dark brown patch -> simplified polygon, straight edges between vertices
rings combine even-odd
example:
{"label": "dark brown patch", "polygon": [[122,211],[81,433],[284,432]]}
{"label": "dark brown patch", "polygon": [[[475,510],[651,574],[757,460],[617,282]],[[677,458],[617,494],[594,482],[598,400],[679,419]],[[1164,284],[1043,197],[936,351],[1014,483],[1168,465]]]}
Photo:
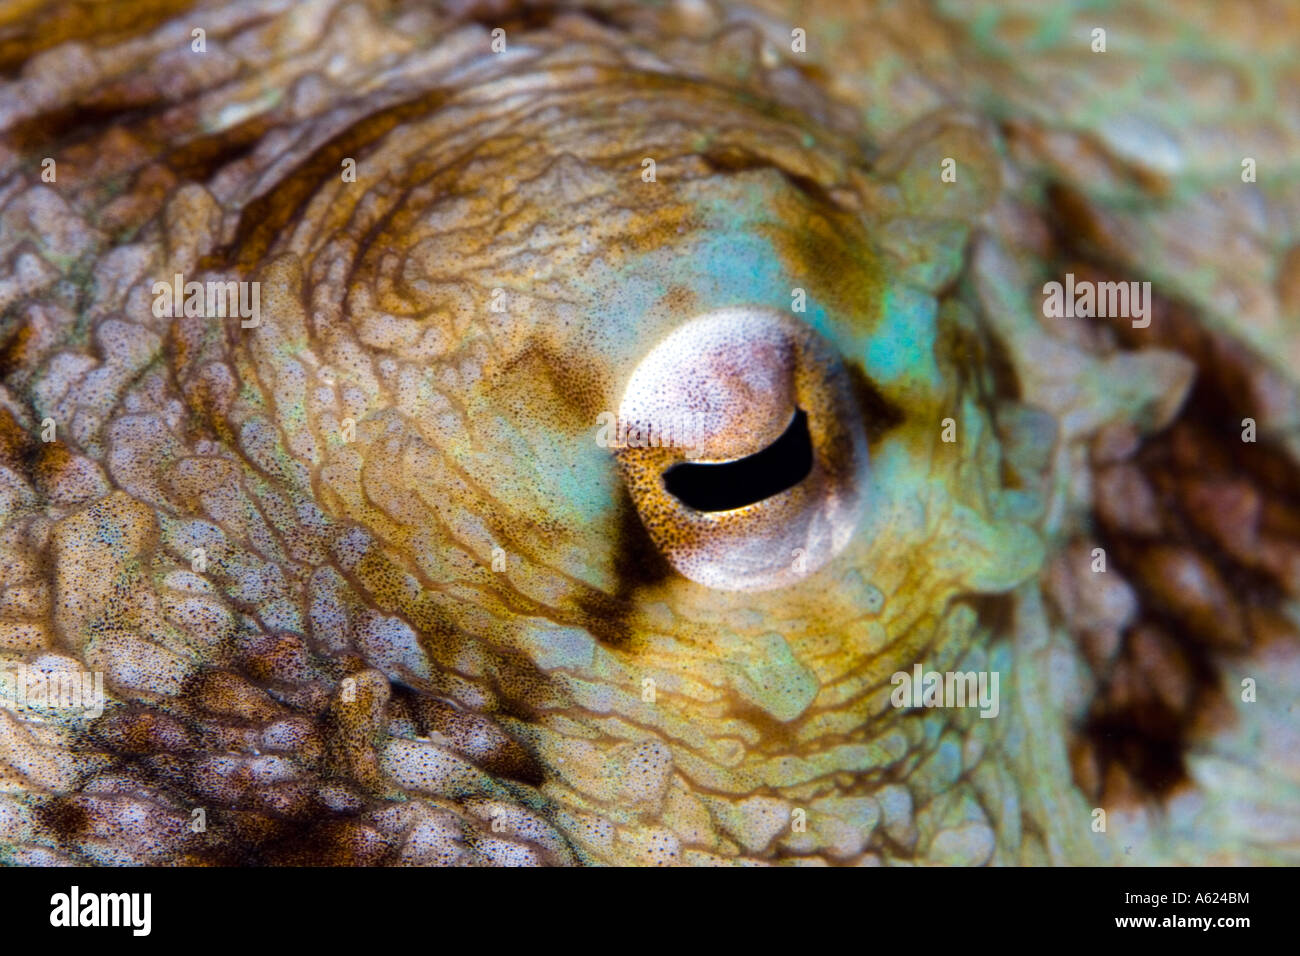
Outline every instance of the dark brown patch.
{"label": "dark brown patch", "polygon": [[13,77],[26,62],[40,52],[63,43],[79,41],[103,48],[119,43],[129,37],[143,35],[170,18],[194,5],[193,0],[115,0],[111,4],[92,0],[66,0],[41,6],[36,16],[25,15],[20,5],[15,9],[16,15],[27,17],[16,24],[6,16],[0,19],[0,76]]}
{"label": "dark brown patch", "polygon": [[986,630],[994,636],[1012,634],[1015,622],[1016,598],[1010,594],[979,593],[968,595],[962,598],[962,602],[968,605],[976,612],[979,629]]}
{"label": "dark brown patch", "polygon": [[653,542],[645,528],[625,487],[619,483],[614,532],[611,543],[616,582],[612,593],[595,588],[584,589],[575,600],[582,617],[583,626],[602,643],[625,650],[634,645],[637,596],[644,589],[657,586],[675,573]]}
{"label": "dark brown patch", "polygon": [[131,128],[157,111],[146,107],[103,99],[95,102],[81,102],[42,113],[14,124],[4,135],[8,143],[18,153],[33,153],[57,146],[63,149],[85,142],[109,127]]}
{"label": "dark brown patch", "polygon": [[25,365],[27,361],[27,347],[33,333],[33,328],[29,323],[20,322],[0,346],[0,379],[7,379],[12,373]]}
{"label": "dark brown patch", "polygon": [[[1114,658],[1098,676],[1098,690],[1071,752],[1078,784],[1091,796],[1111,804],[1165,800],[1189,784],[1185,755],[1195,738],[1232,720],[1219,663],[1278,635],[1296,636],[1280,615],[1283,604],[1297,596],[1300,549],[1291,544],[1300,528],[1300,471],[1263,431],[1268,424],[1255,404],[1251,382],[1261,363],[1243,344],[1207,327],[1193,308],[1155,296],[1151,327],[1135,331],[1127,320],[1107,321],[1121,346],[1133,349],[1155,347],[1176,350],[1197,362],[1197,380],[1173,425],[1145,441],[1128,461],[1100,467],[1097,495],[1107,494],[1107,467],[1124,467],[1125,481],[1111,495],[1139,490],[1152,506],[1134,510],[1103,498],[1097,502],[1095,536],[1105,549],[1110,573],[1120,573],[1137,591],[1141,608]],[[1092,262],[1068,264],[1079,278],[1097,282],[1118,280],[1112,272]],[[1255,417],[1262,428],[1256,444],[1241,441],[1242,418]],[[1179,569],[1194,571],[1209,585],[1189,590],[1180,583]],[[1237,501],[1247,510],[1226,524],[1220,520],[1222,509]]]}
{"label": "dark brown patch", "polygon": [[[1096,467],[1093,537],[1105,548],[1109,573],[1118,573],[1136,589],[1140,610],[1110,659],[1095,661],[1097,692],[1070,748],[1076,783],[1089,797],[1117,806],[1166,801],[1190,783],[1184,755],[1195,740],[1231,722],[1233,714],[1220,664],[1270,639],[1297,639],[1280,610],[1300,589],[1300,548],[1293,544],[1300,532],[1300,472],[1282,449],[1269,442],[1261,397],[1253,384],[1268,367],[1239,340],[1210,327],[1194,307],[1162,296],[1153,282],[1151,326],[1135,330],[1127,318],[1076,320],[1095,323],[1123,349],[1163,348],[1184,354],[1198,366],[1193,387],[1174,423],[1118,462],[1103,460]],[[1046,194],[1054,273],[1073,272],[1079,281],[1141,281],[1144,277],[1112,259],[1113,241],[1106,213],[1069,185],[1049,182]],[[1261,429],[1257,443],[1241,442],[1242,418],[1255,418]],[[1195,588],[1178,582],[1179,569],[1195,570],[1209,585]],[[1230,521],[1218,520],[1223,506],[1244,509]],[[1112,486],[1106,483],[1110,468],[1123,469]],[[1144,190],[1160,186],[1139,177],[1134,182]]]}
{"label": "dark brown patch", "polygon": [[859,361],[849,361],[845,365],[856,406],[860,410],[869,445],[873,447],[888,433],[903,423],[906,419],[903,411],[891,402],[875,387]]}
{"label": "dark brown patch", "polygon": [[57,797],[37,807],[36,813],[43,826],[53,834],[62,842],[73,842],[88,832],[91,825],[91,816],[76,797]]}
{"label": "dark brown patch", "polygon": [[93,739],[108,746],[112,751],[120,755],[133,756],[165,752],[175,755],[187,754],[193,750],[193,737],[180,721],[156,711],[142,708],[132,709],[104,716],[94,723],[92,731]]}
{"label": "dark brown patch", "polygon": [[498,695],[498,713],[526,722],[533,722],[538,718],[539,712],[534,702],[546,700],[552,681],[536,665],[531,659],[519,652],[495,648],[486,669]]}
{"label": "dark brown patch", "polygon": [[320,816],[313,815],[301,823],[269,827],[265,840],[252,849],[253,859],[246,862],[276,866],[376,866],[391,862],[395,849],[371,828],[357,821],[338,817],[325,808],[319,808]]}
{"label": "dark brown patch", "polygon": [[805,188],[789,191],[776,191],[771,200],[773,219],[762,230],[776,251],[786,274],[794,277],[801,285],[816,289],[818,297],[845,321],[867,323],[871,321],[884,287],[884,274],[879,258],[856,215],[842,210]]}
{"label": "dark brown patch", "polygon": [[605,410],[605,397],[609,391],[609,371],[588,356],[575,344],[561,352],[552,348],[539,338],[534,340],[493,377],[493,402],[519,420],[535,422],[563,435],[595,434],[599,414]]}
{"label": "dark brown patch", "polygon": [[490,30],[500,27],[506,30],[508,35],[548,28],[557,16],[580,14],[600,25],[609,27],[618,26],[617,11],[606,10],[595,6],[578,4],[572,5],[542,2],[520,2],[516,0],[477,0],[471,3],[462,5],[461,21],[477,23]]}
{"label": "dark brown patch", "polygon": [[982,322],[972,327],[953,321],[939,321],[935,346],[936,357],[959,385],[960,389],[982,396],[986,402],[995,399],[1014,401],[1020,399],[1021,389],[1019,379],[1005,345]]}
{"label": "dark brown patch", "polygon": [[449,703],[400,685],[393,685],[393,703],[405,706],[421,735],[437,733],[456,743],[468,739],[492,741],[491,753],[485,756],[473,756],[461,750],[463,756],[497,779],[509,779],[537,788],[544,782],[545,776],[542,766],[530,752],[495,723],[480,715],[465,711]]}
{"label": "dark brown patch", "polygon": [[768,157],[753,152],[737,144],[720,144],[706,150],[700,157],[709,170],[715,173],[733,174],[771,169],[778,173],[792,186],[815,206],[833,209],[839,207],[824,185],[807,176],[794,173],[781,166]]}
{"label": "dark brown patch", "polygon": [[38,488],[47,496],[59,483],[63,473],[74,457],[65,444],[56,441],[35,443],[33,452],[30,456],[34,466],[33,470]]}
{"label": "dark brown patch", "polygon": [[364,116],[320,146],[266,193],[249,203],[242,211],[234,240],[228,246],[205,259],[204,267],[223,264],[249,269],[263,259],[275,239],[293,223],[300,219],[305,208],[323,183],[339,175],[343,159],[349,157],[359,160],[365,152],[400,124],[436,111],[447,99],[447,92],[436,90]]}
{"label": "dark brown patch", "polygon": [[35,443],[31,436],[23,429],[8,410],[0,408],[0,463],[21,473],[26,473],[28,463],[35,450]]}
{"label": "dark brown patch", "polygon": [[689,315],[699,311],[698,301],[698,295],[687,286],[678,284],[671,287],[663,298],[663,303],[668,310],[680,315]]}
{"label": "dark brown patch", "polygon": [[260,115],[210,136],[199,137],[170,150],[164,160],[168,167],[180,177],[196,181],[207,181],[220,169],[248,155],[271,127],[273,123],[268,116]]}

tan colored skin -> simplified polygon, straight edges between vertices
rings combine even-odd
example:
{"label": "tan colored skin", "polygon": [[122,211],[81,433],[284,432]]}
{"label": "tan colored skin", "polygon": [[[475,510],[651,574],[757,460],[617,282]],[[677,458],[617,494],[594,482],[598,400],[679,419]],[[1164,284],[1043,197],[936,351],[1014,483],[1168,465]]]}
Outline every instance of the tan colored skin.
{"label": "tan colored skin", "polygon": [[[503,5],[201,5],[171,18],[122,6],[139,30],[107,35],[99,21],[0,13],[0,61],[22,69],[0,93],[0,261],[7,263],[0,419],[0,654],[6,660],[104,672],[111,699],[102,717],[0,713],[0,851],[7,862],[187,863],[1276,862],[1293,858],[1297,771],[1288,718],[1298,679],[1291,609],[1300,557],[1300,489],[1294,453],[1300,288],[1292,281],[1298,191],[1277,169],[1296,154],[1296,103],[1281,99],[1273,126],[1261,120],[1267,82],[1286,89],[1281,42],[1300,28],[1263,8],[1212,31],[1219,45],[1179,50],[1140,5],[1114,12],[1109,53],[1088,53],[1088,22],[1006,15],[991,29],[924,4],[848,5],[625,6],[527,15]],[[842,555],[795,585],[754,595],[703,588],[675,574],[655,549],[594,426],[655,342],[696,314],[725,305],[700,263],[712,237],[751,220],[785,289],[806,287],[844,353],[897,334],[898,289],[934,304],[932,341],[892,379],[860,362],[860,407],[873,461],[870,515]],[[1066,271],[1158,283],[1158,319],[1149,330],[1043,319],[1036,289]],[[929,670],[999,670],[1002,713],[894,708],[889,677],[920,662]],[[154,316],[152,285],[176,275],[260,282],[262,322]],[[1117,92],[1154,48],[1180,85],[1145,98],[1144,137],[1160,126],[1178,147],[1134,152]],[[1187,89],[1184,62],[1208,55],[1228,86]],[[1239,154],[1259,159],[1258,189],[1240,183]],[[1253,152],[1209,135],[1230,118]],[[1244,416],[1259,420],[1260,444],[1235,440]],[[939,161],[957,156],[958,183],[939,185]],[[1104,578],[1089,570],[1099,540],[1113,563]],[[792,25],[808,30],[808,54],[788,52]],[[1238,703],[1241,676],[1259,681],[1258,701]],[[500,23],[510,45],[494,55],[489,31]],[[57,159],[57,181],[41,183],[42,157]],[[207,53],[190,51],[194,26],[206,29]],[[1092,85],[1060,80],[1063,59]]]}

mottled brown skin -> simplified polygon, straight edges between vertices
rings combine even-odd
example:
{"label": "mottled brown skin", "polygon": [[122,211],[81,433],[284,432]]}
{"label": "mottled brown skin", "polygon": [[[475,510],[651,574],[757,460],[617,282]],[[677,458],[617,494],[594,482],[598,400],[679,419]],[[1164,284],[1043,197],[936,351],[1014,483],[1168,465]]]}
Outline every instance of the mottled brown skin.
{"label": "mottled brown skin", "polygon": [[[1179,15],[1192,44],[1143,3],[1045,19],[1031,6],[987,18],[933,4],[760,3],[732,4],[71,4],[0,11],[0,568],[0,661],[103,672],[110,698],[102,716],[0,713],[0,859],[14,863],[355,864],[1287,862],[1296,857],[1295,616],[1300,550],[1297,245],[1295,13],[1258,5],[1220,22],[1209,3]],[[804,582],[757,595],[707,589],[681,578],[655,547],[612,455],[591,437],[642,355],[692,315],[732,304],[787,308],[795,284],[822,305],[871,448],[873,510],[847,550]],[[1065,274],[1154,281],[1152,325],[1044,318],[1037,289]],[[1000,670],[1002,715],[892,707],[890,675],[920,662],[934,670]],[[154,315],[152,285],[176,275],[260,282],[262,322]],[[729,229],[767,244],[781,300],[740,302],[707,259],[710,240]],[[897,338],[900,302],[914,303],[920,352],[891,378],[863,344]],[[1088,50],[1097,16],[1110,33],[1109,53]],[[758,270],[736,281],[756,299],[769,294]],[[1259,160],[1259,183],[1240,181],[1241,156]],[[957,157],[958,182],[940,185],[943,158]],[[791,27],[807,30],[807,53],[790,50]],[[1258,701],[1240,702],[1242,677],[1258,682]],[[1242,418],[1258,422],[1259,442],[1241,442]]]}

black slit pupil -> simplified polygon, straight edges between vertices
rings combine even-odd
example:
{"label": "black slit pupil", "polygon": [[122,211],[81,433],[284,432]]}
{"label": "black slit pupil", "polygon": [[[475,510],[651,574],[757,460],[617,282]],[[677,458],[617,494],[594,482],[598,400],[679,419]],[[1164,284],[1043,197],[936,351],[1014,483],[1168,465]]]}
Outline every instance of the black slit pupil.
{"label": "black slit pupil", "polygon": [[668,469],[663,476],[665,489],[687,506],[701,512],[711,512],[735,509],[763,500],[788,489],[802,481],[811,472],[813,456],[806,412],[797,409],[791,423],[777,440],[754,455],[724,463],[680,463]]}

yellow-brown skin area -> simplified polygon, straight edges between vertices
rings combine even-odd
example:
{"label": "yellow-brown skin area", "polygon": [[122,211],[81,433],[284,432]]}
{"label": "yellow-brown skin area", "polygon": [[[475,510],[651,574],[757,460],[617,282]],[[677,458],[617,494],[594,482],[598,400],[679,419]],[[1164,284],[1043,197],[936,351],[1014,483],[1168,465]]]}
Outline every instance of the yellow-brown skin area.
{"label": "yellow-brown skin area", "polygon": [[[371,394],[349,409],[358,425],[355,445],[339,442],[328,409],[299,420],[276,408],[284,435],[311,433],[313,495],[333,517],[359,523],[380,539],[350,571],[366,602],[411,622],[438,674],[463,673],[465,654],[529,656],[527,633],[541,622],[581,628],[600,639],[597,671],[506,674],[489,665],[501,710],[527,708],[527,726],[502,718],[552,770],[542,793],[563,805],[645,826],[648,807],[628,813],[591,784],[600,762],[560,771],[576,719],[601,753],[625,740],[665,742],[675,765],[668,789],[692,807],[702,792],[722,801],[760,797],[765,815],[802,801],[872,793],[882,780],[860,777],[861,747],[878,748],[872,764],[898,763],[923,744],[923,729],[888,706],[889,675],[924,657],[958,661],[976,639],[973,615],[957,613],[941,643],[935,634],[981,553],[953,560],[940,497],[923,527],[880,518],[832,571],[781,593],[740,597],[708,591],[671,574],[624,566],[628,549],[646,550],[626,512],[610,506],[598,520],[577,518],[566,488],[524,478],[530,460],[553,464],[557,439],[590,459],[595,410],[615,407],[630,363],[688,313],[664,307],[617,350],[624,363],[611,366],[599,323],[615,287],[591,282],[595,254],[614,271],[635,256],[691,241],[698,224],[679,182],[694,181],[707,196],[710,169],[691,148],[723,140],[761,165],[790,155],[795,176],[819,178],[826,193],[854,188],[834,175],[848,165],[823,149],[812,158],[788,149],[806,130],[768,120],[716,91],[652,77],[603,73],[576,86],[561,72],[546,79],[557,88],[512,110],[509,136],[457,148],[455,166],[442,165],[440,141],[458,138],[455,97],[427,122],[403,127],[419,158],[412,166],[396,147],[362,155],[358,163],[389,186],[376,208],[365,191],[327,183],[313,200],[290,194],[311,224],[272,242],[260,275],[267,298],[282,306],[274,340],[260,334],[236,342],[236,354],[260,376],[259,394],[276,394],[274,355],[305,350]],[[749,173],[751,185],[770,197],[783,266],[854,323],[877,322],[882,285],[862,223],[835,207],[803,196],[771,174]],[[410,322],[405,343],[437,321],[467,335],[418,375],[432,383],[462,355],[472,356],[474,381],[413,401],[372,385],[368,370],[347,356],[364,353],[370,302]],[[941,488],[988,487],[961,477],[963,470],[995,468],[996,452],[975,463],[935,442],[936,409],[955,406],[955,393],[919,394],[913,387],[884,399],[910,409],[901,427],[882,436],[929,465],[927,499]],[[735,689],[736,670],[758,667],[772,650],[759,637],[779,632],[791,659],[776,679],[810,681],[822,690],[797,720],[775,716]],[[308,323],[295,303],[310,300],[311,255],[341,234],[362,253],[340,293],[345,314]],[[507,257],[520,238],[546,226],[549,258],[520,269]],[[864,612],[859,594],[836,579],[855,566],[883,593],[884,612]],[[424,201],[457,196],[455,218],[435,232],[423,226]],[[597,676],[615,695],[595,712],[570,683]],[[413,289],[398,264],[432,242],[437,252],[414,271],[433,291]],[[483,306],[492,286],[514,293],[508,317],[495,321]],[[580,189],[593,203],[556,216],[555,188]],[[526,458],[499,445],[500,419],[532,449]],[[641,155],[658,157],[662,185],[641,183],[637,174]],[[490,571],[493,544],[508,555],[505,573]],[[661,687],[651,708],[640,698],[646,677]],[[434,417],[449,408],[464,425],[448,431]],[[595,252],[576,256],[581,228],[595,240]],[[710,851],[732,846],[726,833],[704,840]],[[650,107],[655,123],[623,122]],[[520,188],[550,174],[545,192]],[[478,521],[486,534],[457,530]],[[979,514],[992,505],[970,499]]]}
{"label": "yellow-brown skin area", "polygon": [[192,6],[192,2],[172,0],[123,0],[111,4],[98,2],[68,2],[44,3],[39,0],[14,0],[0,7],[0,73],[20,66],[36,54],[57,45],[76,41],[94,45],[111,46],[132,34],[151,28]]}
{"label": "yellow-brown skin area", "polygon": [[[509,772],[492,790],[536,806],[584,858],[641,859],[671,845],[670,857],[777,853],[769,821],[795,805],[855,794],[871,820],[882,768],[925,746],[921,729],[886,704],[887,676],[928,647],[962,576],[925,572],[926,547],[868,538],[834,572],[864,565],[884,595],[884,614],[864,616],[856,594],[827,580],[774,596],[743,598],[706,591],[668,572],[647,544],[606,450],[593,446],[595,413],[616,406],[623,381],[639,354],[699,305],[690,290],[672,286],[625,343],[602,340],[601,316],[623,267],[693,240],[705,226],[696,203],[730,178],[770,199],[781,265],[852,322],[873,322],[881,287],[863,225],[838,204],[855,202],[850,145],[817,128],[818,151],[801,146],[810,128],[788,111],[754,106],[721,88],[601,65],[531,73],[536,91],[514,102],[487,83],[456,94],[436,90],[364,116],[306,149],[234,217],[209,192],[188,188],[168,197],[152,276],[207,269],[260,281],[264,325],[253,331],[187,317],[155,324],[175,385],[187,411],[161,445],[109,473],[129,485],[59,523],[53,536],[58,644],[107,669],[116,695],[170,711],[191,736],[214,719],[276,725],[288,685],[307,677],[288,705],[314,728],[296,752],[303,772],[329,769],[373,800],[402,791],[381,757],[396,719],[451,740],[499,726],[496,748],[474,762]],[[378,611],[412,627],[428,670],[404,673],[402,701],[367,663],[376,646],[321,657],[325,633],[272,630],[260,638],[198,637],[193,599],[160,598],[190,556],[153,513],[172,523],[203,515],[226,529],[206,572],[222,592],[239,593],[250,549],[282,568],[289,600],[311,601],[324,566],[350,620]],[[558,624],[596,637],[586,667],[533,659]],[[218,143],[172,153],[171,169],[191,172],[221,155]],[[260,801],[254,791],[230,811],[245,833],[276,833],[274,823],[241,817]],[[587,489],[553,470],[573,454],[601,484]],[[120,661],[142,661],[161,690],[132,689]],[[310,531],[291,520],[292,501],[314,501],[324,512]],[[968,615],[945,646],[955,655],[973,638]],[[771,679],[808,701],[789,705],[758,685]],[[640,182],[640,157],[656,157],[660,183]],[[512,297],[499,320],[487,308],[493,287]],[[583,833],[613,822],[619,835],[612,846]],[[358,183],[337,181],[343,157],[358,160]],[[299,794],[280,813],[310,814],[313,801]],[[246,596],[233,604],[259,619],[263,599]],[[776,670],[767,670],[773,633],[785,650]],[[368,542],[340,544],[350,526],[367,530]],[[860,852],[873,826],[834,853]],[[506,571],[491,571],[493,545],[505,550]],[[218,135],[238,149],[250,126]],[[134,715],[123,731],[138,746],[142,726]],[[646,677],[660,687],[652,706],[642,699]],[[420,701],[459,700],[446,714]],[[343,418],[356,422],[355,441],[343,440]],[[114,154],[79,160],[112,169]],[[911,553],[907,563],[869,557],[874,554]],[[280,688],[273,706],[259,687]],[[141,638],[171,649],[147,653]]]}

